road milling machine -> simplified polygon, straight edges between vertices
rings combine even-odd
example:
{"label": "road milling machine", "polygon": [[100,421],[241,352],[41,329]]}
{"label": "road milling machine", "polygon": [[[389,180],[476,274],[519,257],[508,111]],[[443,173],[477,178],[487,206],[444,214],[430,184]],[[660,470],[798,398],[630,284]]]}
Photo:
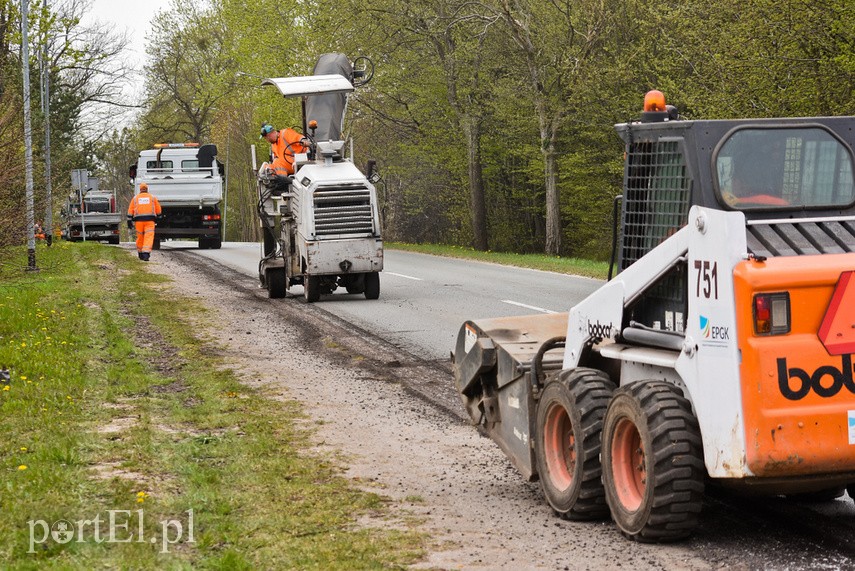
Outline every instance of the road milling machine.
{"label": "road milling machine", "polygon": [[835,498],[855,489],[855,196],[855,116],[732,120],[682,120],[659,92],[650,92],[640,120],[615,126],[625,145],[624,189],[621,197],[620,236],[615,245],[616,275],[567,313],[466,321],[458,335],[453,360],[456,387],[472,420],[498,444],[525,478],[540,480],[546,500],[558,515],[571,519],[612,518],[625,537],[642,542],[666,542],[689,536],[697,524],[706,485],[718,484],[757,494]]}
{"label": "road milling machine", "polygon": [[343,124],[349,94],[372,79],[373,69],[369,59],[359,58],[352,64],[343,54],[325,54],[318,59],[312,76],[266,79],[262,84],[275,86],[285,98],[299,98],[302,103],[302,131],[312,143],[307,153],[295,153],[293,176],[274,176],[266,163],[257,169],[258,209],[263,239],[258,278],[272,299],[284,297],[291,286],[302,285],[305,301],[312,303],[342,286],[349,294],[362,294],[368,299],[378,299],[380,292],[379,272],[383,270],[383,244],[375,183],[379,178],[370,160],[364,173],[352,162],[352,147],[348,158],[343,132]]}

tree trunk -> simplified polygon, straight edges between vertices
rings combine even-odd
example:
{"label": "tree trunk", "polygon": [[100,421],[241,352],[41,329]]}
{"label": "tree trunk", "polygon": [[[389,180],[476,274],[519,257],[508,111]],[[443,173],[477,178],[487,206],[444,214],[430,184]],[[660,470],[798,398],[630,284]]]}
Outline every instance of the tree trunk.
{"label": "tree trunk", "polygon": [[472,216],[473,248],[485,252],[488,248],[488,241],[485,191],[483,181],[483,172],[480,141],[482,125],[482,121],[480,117],[470,115],[466,122],[468,173],[470,192],[470,203]]}
{"label": "tree trunk", "polygon": [[556,137],[556,130],[551,128],[549,133],[542,129],[542,143],[541,147],[544,160],[545,178],[546,225],[545,248],[545,253],[552,255],[559,255],[561,250],[562,232],[560,205],[560,195],[557,183],[557,171],[555,143]]}

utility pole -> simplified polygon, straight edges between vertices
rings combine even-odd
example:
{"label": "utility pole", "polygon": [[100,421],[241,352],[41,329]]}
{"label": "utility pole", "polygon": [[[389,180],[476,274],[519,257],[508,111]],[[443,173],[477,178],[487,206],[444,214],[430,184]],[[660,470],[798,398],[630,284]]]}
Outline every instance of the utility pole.
{"label": "utility pole", "polygon": [[[43,55],[42,78],[43,98],[42,96],[45,136],[45,162],[46,206],[44,228],[47,246],[52,245],[53,229],[52,192],[51,169],[51,151],[50,142],[51,128],[50,105],[50,73],[49,28],[45,33]],[[44,9],[47,13],[49,0],[44,0]]]}
{"label": "utility pole", "polygon": [[23,73],[23,87],[25,154],[26,172],[26,219],[27,227],[28,271],[37,271],[36,262],[34,223],[33,165],[30,84],[28,33],[28,0],[21,0],[22,21],[21,25],[22,35],[21,54]]}
{"label": "utility pole", "polygon": [[223,210],[223,227],[222,240],[226,241],[228,202],[229,165],[230,143],[230,131],[231,129],[230,114],[227,120],[227,146],[226,151],[225,174],[225,192]]}

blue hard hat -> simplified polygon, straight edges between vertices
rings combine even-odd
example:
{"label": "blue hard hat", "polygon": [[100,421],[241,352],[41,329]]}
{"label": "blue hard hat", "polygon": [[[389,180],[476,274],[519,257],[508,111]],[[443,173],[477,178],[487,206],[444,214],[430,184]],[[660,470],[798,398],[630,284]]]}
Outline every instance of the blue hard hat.
{"label": "blue hard hat", "polygon": [[274,131],[274,127],[271,125],[266,123],[262,125],[261,130],[260,139],[266,137],[264,136],[273,131]]}

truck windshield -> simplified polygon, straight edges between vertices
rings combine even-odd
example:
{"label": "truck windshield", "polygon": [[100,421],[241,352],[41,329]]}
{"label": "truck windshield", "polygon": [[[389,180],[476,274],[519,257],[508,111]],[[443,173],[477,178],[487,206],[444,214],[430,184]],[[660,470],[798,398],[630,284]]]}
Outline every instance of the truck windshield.
{"label": "truck windshield", "polygon": [[819,126],[794,128],[744,128],[733,132],[719,149],[715,159],[717,192],[724,203],[738,210],[767,210],[808,207],[813,208],[850,206],[855,200],[855,181],[853,177],[853,158],[847,146],[825,129]]}

